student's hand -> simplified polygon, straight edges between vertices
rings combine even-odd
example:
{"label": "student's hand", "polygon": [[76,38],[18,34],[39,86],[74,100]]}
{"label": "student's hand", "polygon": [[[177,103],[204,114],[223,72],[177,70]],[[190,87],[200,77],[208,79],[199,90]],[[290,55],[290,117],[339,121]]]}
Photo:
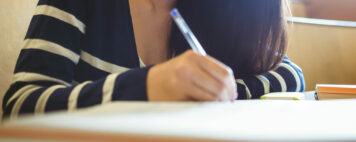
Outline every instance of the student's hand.
{"label": "student's hand", "polygon": [[237,88],[233,74],[230,68],[209,56],[202,56],[190,50],[183,54],[166,62],[157,65],[151,68],[149,71],[147,79],[147,93],[149,101],[230,101],[237,98]]}

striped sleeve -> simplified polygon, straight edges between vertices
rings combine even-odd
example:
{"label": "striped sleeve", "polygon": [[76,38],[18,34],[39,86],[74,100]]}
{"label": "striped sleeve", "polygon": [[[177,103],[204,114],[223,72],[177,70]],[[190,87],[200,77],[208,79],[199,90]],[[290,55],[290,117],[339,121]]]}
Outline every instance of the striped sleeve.
{"label": "striped sleeve", "polygon": [[277,92],[303,92],[305,89],[305,82],[302,70],[298,66],[292,62],[286,57],[282,61],[277,69],[266,74],[254,76],[244,77],[237,79],[236,81],[238,85],[239,99],[258,99],[263,95],[268,93]]}
{"label": "striped sleeve", "polygon": [[110,102],[116,100],[147,100],[146,91],[146,77],[149,67],[138,69],[125,70],[125,72],[114,72],[116,68],[111,69],[107,76],[97,80],[89,81],[74,85],[72,85],[75,68],[79,61],[87,59],[87,55],[83,54],[80,47],[83,36],[85,36],[86,22],[86,0],[40,0],[37,7],[26,36],[23,47],[20,53],[15,69],[12,83],[4,97],[3,102],[4,118],[16,119],[19,115],[31,113],[38,115],[51,111],[58,110],[65,110],[72,111],[78,108],[86,107]]}

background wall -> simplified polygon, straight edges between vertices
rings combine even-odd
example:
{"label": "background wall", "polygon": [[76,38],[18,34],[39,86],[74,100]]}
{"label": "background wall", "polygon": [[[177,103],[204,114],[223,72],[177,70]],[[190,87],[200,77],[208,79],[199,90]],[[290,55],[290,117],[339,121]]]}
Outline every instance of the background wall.
{"label": "background wall", "polygon": [[[305,9],[305,12],[299,13],[300,12],[295,13],[295,16],[302,17],[306,17],[322,19],[342,20],[351,21],[356,21],[356,0],[294,0],[295,4],[296,3],[300,3],[305,6],[304,11]],[[304,13],[305,15],[302,14]]]}
{"label": "background wall", "polygon": [[[34,10],[38,0],[0,0],[0,20],[1,18],[0,27],[0,97],[1,101],[0,102],[0,106],[2,103],[2,97],[9,85],[11,80],[12,74],[19,52],[21,48],[22,42],[28,27],[30,21],[34,12]],[[2,113],[2,109],[0,109],[0,114]]]}
{"label": "background wall", "polygon": [[314,24],[294,23],[293,30],[290,35],[291,40],[290,41],[287,55],[303,69],[306,82],[306,90],[314,90],[316,84],[356,84],[356,62],[355,58],[356,48],[356,27],[329,26]]}
{"label": "background wall", "polygon": [[[328,21],[340,26],[329,26],[313,24],[294,23],[294,28],[290,35],[291,37],[290,44],[288,52],[288,56],[303,69],[306,81],[306,85],[307,90],[314,90],[316,84],[320,83],[335,84],[356,84],[356,61],[354,55],[356,52],[356,26],[353,27],[344,27],[342,23],[333,21]],[[293,15],[297,17],[303,17],[336,20],[356,21],[356,4],[356,0],[295,0],[292,3],[292,7]],[[352,23],[356,25],[356,22]]]}

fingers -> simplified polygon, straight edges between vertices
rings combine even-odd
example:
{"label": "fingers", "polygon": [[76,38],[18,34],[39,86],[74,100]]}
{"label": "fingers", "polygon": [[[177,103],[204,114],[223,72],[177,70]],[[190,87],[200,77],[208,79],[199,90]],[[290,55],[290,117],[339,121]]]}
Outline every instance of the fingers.
{"label": "fingers", "polygon": [[206,56],[200,55],[196,53],[191,50],[190,50],[185,53],[186,55],[187,53],[188,58],[191,58],[191,61],[195,61],[195,63],[196,63],[210,74],[214,76],[215,78],[220,79],[218,78],[223,78],[229,75],[230,75],[231,68],[230,71],[227,66],[223,64],[208,56]]}
{"label": "fingers", "polygon": [[235,99],[236,87],[235,82],[231,83],[229,81],[234,80],[232,73],[228,71],[227,67],[222,64],[211,57],[198,55],[192,51],[188,51],[182,55],[161,64],[152,67],[148,73],[147,82],[147,96],[150,101],[185,101],[189,100],[202,101],[227,101]]}
{"label": "fingers", "polygon": [[193,82],[186,82],[179,87],[177,88],[181,88],[180,91],[184,91],[180,93],[184,93],[187,99],[197,101],[204,102],[221,101],[228,101],[228,99],[224,99],[220,97],[223,95],[214,95],[210,92]]}
{"label": "fingers", "polygon": [[214,95],[212,94],[208,91],[195,83],[192,82],[190,86],[189,87],[185,87],[186,93],[189,97],[196,101],[228,101],[232,100],[229,95],[226,91],[227,90],[222,91],[219,95]]}
{"label": "fingers", "polygon": [[192,51],[187,51],[186,53],[189,58],[191,58],[191,61],[195,61],[195,63],[207,73],[218,81],[223,85],[223,87],[219,86],[216,86],[220,88],[210,88],[215,90],[214,94],[217,91],[222,91],[221,87],[222,88],[226,87],[228,91],[227,93],[229,94],[231,99],[235,99],[237,96],[237,89],[234,76],[232,70],[227,66],[213,58],[212,57],[199,55]]}
{"label": "fingers", "polygon": [[204,71],[199,68],[198,66],[194,65],[192,65],[190,69],[192,71],[189,71],[185,74],[189,74],[188,76],[193,84],[204,90],[208,92],[214,97],[216,97],[223,93],[223,92],[225,88],[224,84],[220,82]]}
{"label": "fingers", "polygon": [[196,101],[208,102],[209,101],[219,101],[218,97],[211,95],[211,93],[201,88],[193,83],[189,84],[186,84],[185,88],[184,86],[185,93],[188,97]]}

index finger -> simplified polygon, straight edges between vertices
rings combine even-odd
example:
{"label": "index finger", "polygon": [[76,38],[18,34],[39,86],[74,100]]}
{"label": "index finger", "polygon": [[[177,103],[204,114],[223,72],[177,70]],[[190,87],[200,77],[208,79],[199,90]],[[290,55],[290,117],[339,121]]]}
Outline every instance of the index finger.
{"label": "index finger", "polygon": [[[230,77],[232,77],[233,80],[234,78],[234,77],[232,69],[226,65],[217,60],[210,56],[205,56],[199,55],[197,56],[198,60],[197,64],[207,72],[216,78],[219,79]],[[223,81],[222,83],[224,83]]]}

